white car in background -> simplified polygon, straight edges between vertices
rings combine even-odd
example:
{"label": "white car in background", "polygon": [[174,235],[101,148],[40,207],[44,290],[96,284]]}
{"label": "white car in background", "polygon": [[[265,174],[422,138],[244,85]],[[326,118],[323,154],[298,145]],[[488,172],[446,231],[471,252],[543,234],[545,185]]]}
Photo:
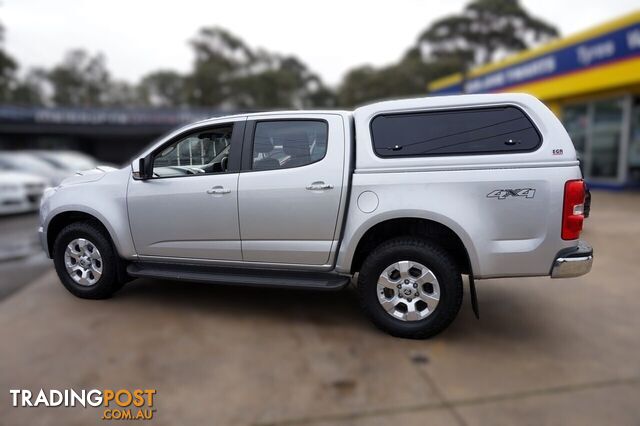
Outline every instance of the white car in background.
{"label": "white car in background", "polygon": [[45,180],[49,186],[56,186],[64,179],[74,173],[67,170],[61,170],[56,168],[47,162],[38,158],[32,154],[25,152],[13,151],[15,152],[5,151],[0,153],[0,169],[15,171],[39,176]]}
{"label": "white car in background", "polygon": [[19,172],[4,170],[0,167],[0,215],[23,213],[37,210],[44,191],[47,185],[46,180],[38,176]]}
{"label": "white car in background", "polygon": [[97,160],[90,156],[80,152],[74,151],[57,151],[35,150],[28,152],[39,159],[46,162],[53,167],[59,170],[74,172],[93,169],[98,166]]}

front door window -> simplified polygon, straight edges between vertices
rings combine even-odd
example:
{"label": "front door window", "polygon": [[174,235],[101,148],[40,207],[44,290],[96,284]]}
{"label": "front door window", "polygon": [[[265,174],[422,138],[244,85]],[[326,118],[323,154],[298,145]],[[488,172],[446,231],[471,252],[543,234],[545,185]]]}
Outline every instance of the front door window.
{"label": "front door window", "polygon": [[154,177],[175,177],[188,175],[207,174],[226,172],[233,128],[232,124],[198,131],[183,137],[166,147],[155,156],[153,162],[153,169]]}

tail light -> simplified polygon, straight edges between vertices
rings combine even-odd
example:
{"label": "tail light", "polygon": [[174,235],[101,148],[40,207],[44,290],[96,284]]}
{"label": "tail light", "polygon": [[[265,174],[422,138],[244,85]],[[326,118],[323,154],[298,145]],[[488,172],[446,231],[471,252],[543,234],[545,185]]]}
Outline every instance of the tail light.
{"label": "tail light", "polygon": [[577,180],[570,180],[565,183],[562,228],[562,239],[567,240],[573,240],[578,239],[583,226],[584,216],[585,188],[584,181],[581,179]]}

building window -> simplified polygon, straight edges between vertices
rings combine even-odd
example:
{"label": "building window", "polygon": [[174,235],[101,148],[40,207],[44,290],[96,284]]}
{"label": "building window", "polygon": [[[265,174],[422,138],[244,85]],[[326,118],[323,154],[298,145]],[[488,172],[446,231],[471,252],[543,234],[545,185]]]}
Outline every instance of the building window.
{"label": "building window", "polygon": [[583,165],[585,157],[585,152],[588,124],[588,108],[586,104],[579,104],[566,107],[563,112],[563,119],[565,127],[571,138],[577,153],[578,157]]}
{"label": "building window", "polygon": [[[582,104],[569,105],[563,108],[563,123],[573,142],[577,155],[581,162],[581,167],[583,174],[589,181],[622,181],[625,177],[620,175],[619,170],[621,159],[621,148],[624,129],[630,124],[625,121],[625,110],[628,98],[619,98],[600,100]],[[637,159],[635,163],[640,163]]]}
{"label": "building window", "polygon": [[615,99],[595,102],[594,107],[591,140],[591,162],[589,175],[594,178],[608,178],[615,179],[618,175],[618,168],[624,104],[622,99]]}

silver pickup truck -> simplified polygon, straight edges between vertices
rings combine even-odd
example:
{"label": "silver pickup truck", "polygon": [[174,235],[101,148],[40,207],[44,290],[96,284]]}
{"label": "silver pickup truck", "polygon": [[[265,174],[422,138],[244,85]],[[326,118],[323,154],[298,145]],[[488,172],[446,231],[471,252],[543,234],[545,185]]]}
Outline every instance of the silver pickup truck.
{"label": "silver pickup truck", "polygon": [[593,249],[579,239],[585,213],[585,188],[572,142],[557,117],[535,97],[519,94],[434,97],[380,102],[349,111],[302,111],[247,114],[210,119],[185,126],[163,137],[123,169],[100,168],[79,173],[46,192],[41,205],[40,237],[46,253],[53,258],[60,280],[71,293],[82,298],[108,298],[130,279],[140,277],[228,284],[333,290],[344,288],[354,278],[363,309],[377,326],[393,335],[414,338],[430,337],[446,328],[459,312],[463,295],[462,274],[469,277],[471,299],[477,314],[475,279],[530,276],[575,277],[590,271]]}

